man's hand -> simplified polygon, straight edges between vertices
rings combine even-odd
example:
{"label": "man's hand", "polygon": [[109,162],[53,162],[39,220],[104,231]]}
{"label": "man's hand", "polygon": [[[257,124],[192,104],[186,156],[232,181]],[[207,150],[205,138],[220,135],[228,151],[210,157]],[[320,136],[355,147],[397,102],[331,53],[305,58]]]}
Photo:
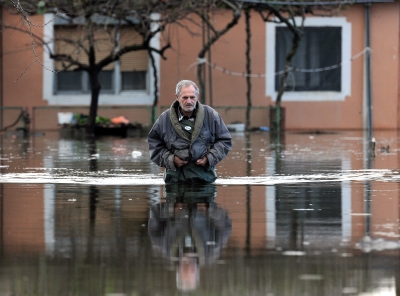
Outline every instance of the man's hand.
{"label": "man's hand", "polygon": [[179,168],[186,164],[187,164],[188,161],[185,161],[180,158],[179,157],[175,155],[173,160],[175,167]]}
{"label": "man's hand", "polygon": [[208,163],[208,158],[205,156],[203,156],[203,157],[197,160],[196,163],[197,165],[202,166],[206,166]]}

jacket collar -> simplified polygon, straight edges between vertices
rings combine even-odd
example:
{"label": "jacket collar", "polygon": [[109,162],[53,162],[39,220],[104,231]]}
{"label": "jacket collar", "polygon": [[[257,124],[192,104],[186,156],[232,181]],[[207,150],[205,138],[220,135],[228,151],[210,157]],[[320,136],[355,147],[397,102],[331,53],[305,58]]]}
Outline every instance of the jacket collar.
{"label": "jacket collar", "polygon": [[179,102],[175,100],[171,106],[170,109],[170,116],[171,122],[175,130],[178,134],[181,137],[191,142],[192,143],[196,140],[200,133],[203,125],[205,113],[203,105],[199,102],[196,103],[196,118],[194,128],[191,139],[188,138],[182,128],[179,122],[178,117],[177,111],[179,106]]}

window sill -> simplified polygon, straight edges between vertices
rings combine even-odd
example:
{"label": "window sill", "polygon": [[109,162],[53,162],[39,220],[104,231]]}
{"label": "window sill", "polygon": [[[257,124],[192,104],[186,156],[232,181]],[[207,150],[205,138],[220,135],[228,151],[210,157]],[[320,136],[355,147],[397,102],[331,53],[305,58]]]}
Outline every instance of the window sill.
{"label": "window sill", "polygon": [[[346,95],[341,92],[327,91],[305,91],[299,92],[285,91],[282,97],[282,101],[287,102],[295,102],[318,101],[343,101],[346,99]],[[272,94],[272,101],[276,101],[277,92],[276,92]]]}

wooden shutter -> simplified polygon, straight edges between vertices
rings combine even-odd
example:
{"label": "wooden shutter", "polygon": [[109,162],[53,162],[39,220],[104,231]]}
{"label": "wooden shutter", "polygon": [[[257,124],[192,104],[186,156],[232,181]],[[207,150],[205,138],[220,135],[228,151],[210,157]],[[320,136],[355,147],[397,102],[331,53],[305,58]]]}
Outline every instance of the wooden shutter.
{"label": "wooden shutter", "polygon": [[[114,30],[110,32],[107,31],[102,28],[101,29],[95,32],[95,46],[96,58],[96,62],[98,62],[113,52],[116,45],[115,44]],[[103,70],[113,70],[114,68],[114,62],[112,62],[102,69]]]}
{"label": "wooden shutter", "polygon": [[[84,49],[88,49],[87,35],[82,27],[74,26],[55,26],[55,50],[56,54],[65,54],[69,55],[74,59],[84,64],[88,65],[88,57]],[[113,51],[114,47],[113,35],[101,28],[94,33],[95,45],[96,63],[108,55]],[[55,61],[55,69],[58,71],[63,70],[62,63],[63,62]],[[112,70],[114,67],[114,63],[112,63],[103,68],[103,70]],[[70,70],[74,70],[77,66],[67,69]]]}
{"label": "wooden shutter", "polygon": [[[121,56],[120,61],[121,72],[142,71],[147,71],[148,67],[148,54],[147,50],[141,50],[129,52]],[[120,48],[131,45],[140,44],[142,43],[143,37],[139,35],[136,31],[128,27],[123,27],[120,31]]]}

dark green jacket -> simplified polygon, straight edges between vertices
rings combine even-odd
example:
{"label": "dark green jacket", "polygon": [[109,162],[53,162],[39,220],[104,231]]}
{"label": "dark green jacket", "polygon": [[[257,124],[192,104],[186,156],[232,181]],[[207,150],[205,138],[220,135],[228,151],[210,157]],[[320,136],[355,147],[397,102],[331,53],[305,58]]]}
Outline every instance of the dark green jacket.
{"label": "dark green jacket", "polygon": [[[148,137],[148,141],[150,156],[151,160],[159,166],[166,168],[164,176],[165,183],[209,183],[214,182],[217,176],[215,172],[215,166],[219,162],[228,154],[232,147],[231,136],[226,126],[218,113],[212,108],[197,102],[196,109],[196,118],[191,139],[189,139],[183,130],[178,120],[177,109],[179,105],[178,101],[175,101],[170,108],[162,113],[150,131]],[[180,156],[183,159],[187,158],[188,163],[180,168],[175,167],[173,161],[174,155]],[[205,167],[196,165],[195,161],[205,155],[208,159],[208,166]]]}

